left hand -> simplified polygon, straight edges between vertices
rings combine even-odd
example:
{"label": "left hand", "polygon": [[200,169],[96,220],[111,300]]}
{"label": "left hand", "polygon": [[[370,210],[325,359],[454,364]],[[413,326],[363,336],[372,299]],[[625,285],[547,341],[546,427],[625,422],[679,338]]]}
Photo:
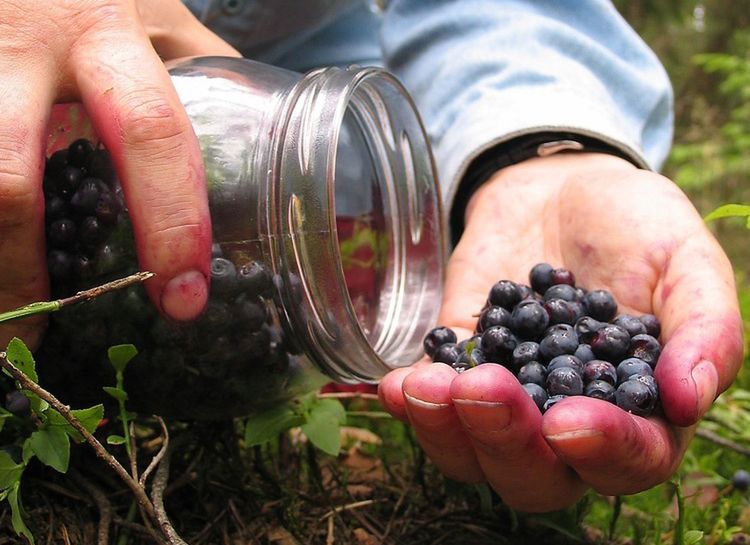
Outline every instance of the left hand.
{"label": "left hand", "polygon": [[666,418],[635,416],[610,403],[582,396],[566,399],[542,415],[515,377],[501,365],[484,364],[459,374],[447,365],[424,362],[388,373],[379,386],[380,402],[395,416],[411,423],[426,454],[447,477],[467,482],[488,482],[510,507],[525,511],[550,511],[575,503],[590,487],[607,496],[640,492],[668,479],[678,466],[699,420],[719,394],[730,385],[740,367],[743,353],[742,330],[731,265],[689,200],[671,181],[655,173],[637,169],[622,159],[602,154],[563,154],[527,161],[499,171],[473,195],[466,212],[466,229],[450,260],[439,322],[456,330],[459,340],[470,336],[492,283],[505,278],[527,284],[531,266],[541,261],[573,270],[578,286],[612,291],[619,305],[618,313],[655,314],[661,322],[664,347],[655,373]]}

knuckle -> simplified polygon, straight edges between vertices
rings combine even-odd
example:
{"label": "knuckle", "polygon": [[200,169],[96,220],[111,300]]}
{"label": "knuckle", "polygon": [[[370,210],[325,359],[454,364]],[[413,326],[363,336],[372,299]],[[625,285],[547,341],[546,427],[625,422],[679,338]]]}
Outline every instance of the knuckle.
{"label": "knuckle", "polygon": [[5,138],[0,137],[0,229],[16,227],[26,222],[33,216],[39,203],[39,184],[34,183],[34,178],[40,174],[41,163],[34,160],[25,150],[22,144],[17,137]]}
{"label": "knuckle", "polygon": [[189,130],[189,124],[183,115],[182,117],[171,103],[163,90],[152,88],[143,88],[124,95],[121,102],[121,107],[120,127],[122,140],[125,145],[137,149],[149,148],[151,159],[172,157],[186,152],[185,140]]}

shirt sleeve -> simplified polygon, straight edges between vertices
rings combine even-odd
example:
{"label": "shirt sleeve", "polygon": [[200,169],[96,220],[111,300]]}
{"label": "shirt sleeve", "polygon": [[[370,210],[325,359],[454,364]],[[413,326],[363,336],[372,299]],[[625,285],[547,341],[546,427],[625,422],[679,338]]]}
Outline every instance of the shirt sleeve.
{"label": "shirt sleeve", "polygon": [[432,143],[446,203],[452,203],[457,187],[471,161],[484,151],[513,138],[531,133],[562,131],[594,137],[610,145],[644,168],[658,169],[669,151],[672,135],[672,86],[659,60],[607,0],[391,0],[385,12],[380,33],[385,65],[401,79],[415,100]]}

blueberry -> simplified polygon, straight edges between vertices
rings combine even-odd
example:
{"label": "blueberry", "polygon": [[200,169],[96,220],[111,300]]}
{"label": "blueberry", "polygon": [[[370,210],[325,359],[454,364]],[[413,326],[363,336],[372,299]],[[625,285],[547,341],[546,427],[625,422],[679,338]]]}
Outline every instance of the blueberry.
{"label": "blueberry", "polygon": [[511,330],[503,326],[493,326],[485,331],[482,335],[481,340],[481,345],[487,361],[504,364],[511,362],[512,352],[518,344],[518,340]]}
{"label": "blueberry", "polygon": [[490,289],[488,297],[489,305],[500,306],[510,311],[521,299],[521,291],[516,283],[508,280],[502,280],[495,283]]}
{"label": "blueberry", "polygon": [[117,224],[120,212],[121,212],[123,207],[121,202],[117,195],[110,191],[100,193],[94,208],[94,213],[99,220],[104,224],[111,225]]}
{"label": "blueberry", "polygon": [[625,329],[617,325],[609,324],[596,331],[590,343],[592,350],[597,357],[612,362],[619,362],[624,358],[628,350],[630,342],[630,337]]}
{"label": "blueberry", "polygon": [[476,334],[472,336],[457,343],[460,350],[466,350],[469,343],[472,343],[473,350],[477,348],[481,349],[482,345],[481,341],[482,337],[481,334]]}
{"label": "blueberry", "polygon": [[658,386],[656,380],[652,375],[645,374],[636,374],[630,376],[628,380],[633,381],[637,381],[642,383],[646,385],[651,391],[656,398],[658,398]]}
{"label": "blueberry", "polygon": [[615,387],[607,381],[601,380],[593,380],[586,385],[584,389],[584,396],[590,397],[614,403],[615,401]]}
{"label": "blueberry", "polygon": [[640,334],[631,338],[627,354],[628,356],[635,357],[647,362],[653,368],[655,367],[661,352],[661,346],[658,340],[650,335],[646,334]]}
{"label": "blueberry", "polygon": [[608,324],[599,321],[589,316],[584,315],[577,320],[574,326],[581,342],[589,344],[593,338],[596,332]]}
{"label": "blueberry", "polygon": [[750,472],[740,469],[735,472],[732,477],[731,482],[733,488],[739,491],[746,491],[750,486]]}
{"label": "blueberry", "polygon": [[269,293],[273,287],[273,283],[271,275],[263,264],[256,261],[252,261],[242,265],[239,269],[237,275],[237,279],[239,283],[239,289],[244,292],[259,295],[265,295]]}
{"label": "blueberry", "polygon": [[213,258],[224,257],[222,248],[220,244],[215,242],[213,244],[212,242],[211,253],[211,257]]}
{"label": "blueberry", "polygon": [[234,264],[230,260],[223,258],[213,258],[210,265],[211,279],[211,292],[219,296],[227,296],[236,292],[239,286],[237,278],[237,271]]}
{"label": "blueberry", "polygon": [[582,306],[576,302],[567,301],[560,299],[550,299],[544,303],[544,307],[549,317],[549,323],[554,324],[563,323],[571,325],[575,324],[578,319],[582,316],[583,312]]}
{"label": "blueberry", "polygon": [[627,380],[619,385],[615,393],[616,404],[624,410],[639,416],[646,416],[650,415],[654,408],[656,403],[656,397],[650,388],[642,382],[634,380]]}
{"label": "blueberry", "polygon": [[67,280],[71,278],[73,269],[71,256],[67,252],[60,250],[52,250],[47,255],[47,266],[50,277],[54,280],[57,281]]}
{"label": "blueberry", "polygon": [[543,413],[549,410],[555,405],[570,396],[562,394],[557,395],[553,395],[549,396],[543,407]]}
{"label": "blueberry", "polygon": [[531,341],[524,341],[517,345],[512,352],[512,365],[514,369],[519,369],[524,365],[532,361],[538,361],[539,357],[539,347],[538,343]]}
{"label": "blueberry", "polygon": [[434,355],[436,349],[440,346],[447,343],[457,343],[457,337],[454,331],[447,327],[441,326],[433,329],[424,337],[423,344],[424,350],[427,355],[431,357]]}
{"label": "blueberry", "polygon": [[68,149],[61,149],[56,151],[47,158],[45,165],[45,175],[52,177],[59,177],[67,165],[67,159]]}
{"label": "blueberry", "polygon": [[584,381],[587,383],[594,381],[604,381],[609,383],[613,386],[617,384],[617,372],[615,366],[609,362],[601,360],[591,360],[584,365],[583,374]]}
{"label": "blueberry", "polygon": [[70,212],[68,202],[62,197],[55,195],[51,195],[45,198],[45,221],[50,222],[67,217]]}
{"label": "blueberry", "polygon": [[559,284],[551,286],[544,294],[543,299],[546,302],[555,299],[562,299],[571,302],[578,301],[578,294],[576,293],[576,289],[568,284]]}
{"label": "blueberry", "polygon": [[521,296],[521,300],[529,299],[535,297],[534,291],[528,286],[522,284],[518,284],[518,288],[520,292]]}
{"label": "blueberry", "polygon": [[266,357],[271,353],[271,332],[266,328],[261,329],[247,334],[240,337],[237,348],[240,355],[251,363]]}
{"label": "blueberry", "polygon": [[552,279],[553,267],[546,263],[540,263],[531,268],[529,277],[530,283],[533,290],[540,294],[544,294],[549,287],[553,285]]}
{"label": "blueberry", "polygon": [[461,373],[467,370],[472,368],[472,365],[469,364],[468,361],[463,361],[460,359],[450,364],[450,365],[453,369],[459,373]]}
{"label": "blueberry", "polygon": [[30,400],[20,391],[16,390],[6,393],[5,404],[5,408],[15,416],[22,418],[30,417],[31,411]]}
{"label": "blueberry", "polygon": [[509,327],[511,316],[510,312],[501,306],[492,305],[485,308],[481,313],[476,328],[476,332],[480,333],[491,327],[498,325]]}
{"label": "blueberry", "polygon": [[637,358],[627,358],[618,364],[616,368],[618,383],[622,383],[628,380],[632,376],[637,374],[642,375],[652,375],[653,372],[649,364],[644,361]]}
{"label": "blueberry", "polygon": [[577,334],[571,326],[564,324],[557,324],[554,330],[549,331],[540,342],[539,354],[544,361],[548,361],[557,356],[564,354],[574,354],[579,344]]}
{"label": "blueberry", "polygon": [[547,372],[544,366],[540,363],[536,361],[531,361],[521,367],[517,375],[518,381],[522,384],[534,383],[542,387],[546,386],[546,380]]}
{"label": "blueberry", "polygon": [[78,238],[81,243],[88,247],[95,247],[105,240],[107,233],[103,226],[95,216],[87,216],[78,224]]}
{"label": "blueberry", "polygon": [[176,346],[185,340],[185,330],[184,326],[168,320],[162,317],[157,317],[150,329],[150,335],[153,342],[158,345],[163,346]]}
{"label": "blueberry", "polygon": [[118,246],[111,244],[103,244],[96,253],[95,265],[96,271],[98,275],[107,275],[121,269],[123,255]]}
{"label": "blueberry", "polygon": [[637,335],[646,333],[646,329],[643,323],[637,318],[631,315],[625,314],[620,314],[611,322],[614,324],[624,328],[628,333],[632,337]]}
{"label": "blueberry", "polygon": [[573,369],[580,375],[582,375],[584,370],[584,365],[579,359],[572,355],[566,354],[562,354],[551,359],[547,366],[547,372],[549,373],[561,367],[568,367]]}
{"label": "blueberry", "polygon": [[73,208],[78,214],[83,216],[95,214],[98,201],[101,193],[97,179],[92,178],[88,178],[82,181],[70,199],[70,203]]}
{"label": "blueberry", "polygon": [[73,269],[73,274],[76,280],[89,280],[94,277],[95,273],[94,261],[85,255],[76,255],[73,259],[72,263]]}
{"label": "blueberry", "polygon": [[64,167],[62,172],[58,179],[58,183],[57,184],[59,192],[64,195],[72,194],[77,189],[83,178],[83,174],[80,168],[69,166]]}
{"label": "blueberry", "polygon": [[479,348],[474,347],[469,351],[465,350],[460,353],[458,359],[453,363],[467,364],[470,368],[483,363],[487,361],[486,357],[483,351]]}
{"label": "blueberry", "polygon": [[590,345],[584,343],[580,343],[573,355],[575,356],[585,364],[590,361],[596,359],[594,354],[591,349]]}
{"label": "blueberry", "polygon": [[542,386],[532,382],[524,383],[523,387],[527,393],[532,399],[541,412],[544,408],[544,406],[547,401],[548,397],[547,393]]}
{"label": "blueberry", "polygon": [[70,248],[76,240],[76,234],[77,230],[75,222],[70,219],[64,218],[56,220],[50,224],[47,230],[47,241],[51,247],[60,248]]}
{"label": "blueberry", "polygon": [[607,322],[616,316],[617,310],[617,304],[614,298],[610,292],[605,290],[594,290],[587,293],[582,300],[587,314],[600,321]]}
{"label": "blueberry", "polygon": [[438,347],[435,351],[432,357],[432,362],[440,362],[448,364],[452,364],[453,362],[457,361],[462,351],[459,348],[456,343],[447,343]]}
{"label": "blueberry", "polygon": [[101,149],[96,149],[90,154],[87,168],[89,175],[99,178],[110,187],[114,187],[116,180],[116,173],[109,152],[103,148]]}
{"label": "blueberry", "polygon": [[659,338],[661,330],[660,323],[658,319],[652,314],[646,314],[639,317],[639,320],[643,323],[646,328],[646,333],[657,339]]}
{"label": "blueberry", "polygon": [[222,332],[228,329],[232,324],[234,317],[231,309],[228,303],[218,299],[210,298],[208,303],[203,313],[198,320],[198,326],[202,334],[206,334],[210,337],[214,334]]}
{"label": "blueberry", "polygon": [[552,271],[551,279],[553,285],[559,285],[564,284],[572,286],[575,286],[575,278],[574,274],[570,270],[563,268],[557,268]]}
{"label": "blueberry", "polygon": [[583,381],[579,373],[574,369],[570,367],[559,367],[547,373],[546,381],[547,391],[550,396],[559,395],[581,395],[583,392]]}
{"label": "blueberry", "polygon": [[67,163],[77,167],[83,167],[87,165],[89,156],[93,150],[93,145],[89,140],[82,138],[74,141],[68,146]]}
{"label": "blueberry", "polygon": [[513,331],[523,339],[532,340],[536,340],[540,338],[549,324],[549,317],[545,309],[539,302],[532,300],[526,300],[516,305],[511,314],[510,321],[510,326]]}

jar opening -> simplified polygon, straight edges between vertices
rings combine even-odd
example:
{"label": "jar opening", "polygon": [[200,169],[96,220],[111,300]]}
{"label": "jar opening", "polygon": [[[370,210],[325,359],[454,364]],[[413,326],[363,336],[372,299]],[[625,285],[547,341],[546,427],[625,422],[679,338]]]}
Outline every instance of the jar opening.
{"label": "jar opening", "polygon": [[292,111],[284,138],[284,158],[280,161],[279,194],[288,215],[281,224],[286,252],[282,252],[286,270],[297,270],[301,304],[290,319],[298,333],[305,335],[321,363],[333,377],[343,380],[376,380],[393,367],[411,364],[422,355],[421,339],[434,324],[439,304],[443,276],[444,246],[441,213],[433,162],[421,122],[405,91],[393,77],[379,69],[328,69],[306,75]]}

